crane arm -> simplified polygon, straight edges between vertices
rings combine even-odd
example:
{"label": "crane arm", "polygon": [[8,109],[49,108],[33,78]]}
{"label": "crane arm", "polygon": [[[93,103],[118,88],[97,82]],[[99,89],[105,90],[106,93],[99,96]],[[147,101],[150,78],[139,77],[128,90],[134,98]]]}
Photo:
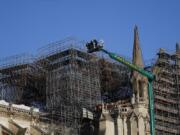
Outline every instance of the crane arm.
{"label": "crane arm", "polygon": [[107,54],[109,55],[109,57],[127,66],[131,69],[136,71],[143,75],[144,76],[146,76],[149,80],[153,81],[151,80],[154,80],[155,76],[151,73],[147,71],[140,67],[136,66],[136,65],[131,63],[123,58],[124,57],[119,56],[114,53],[108,52],[107,50],[101,49],[99,50],[102,51]]}

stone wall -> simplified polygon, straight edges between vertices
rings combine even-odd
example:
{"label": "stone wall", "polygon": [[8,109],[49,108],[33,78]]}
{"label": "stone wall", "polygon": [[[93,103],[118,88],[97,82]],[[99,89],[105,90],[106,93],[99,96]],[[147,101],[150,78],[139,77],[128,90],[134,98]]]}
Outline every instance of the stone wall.
{"label": "stone wall", "polygon": [[0,134],[5,135],[19,135],[17,134],[26,135],[44,135],[48,134],[39,128],[39,117],[40,113],[38,109],[36,108],[31,108],[27,106],[22,105],[10,104],[9,103],[2,100],[0,102]]}

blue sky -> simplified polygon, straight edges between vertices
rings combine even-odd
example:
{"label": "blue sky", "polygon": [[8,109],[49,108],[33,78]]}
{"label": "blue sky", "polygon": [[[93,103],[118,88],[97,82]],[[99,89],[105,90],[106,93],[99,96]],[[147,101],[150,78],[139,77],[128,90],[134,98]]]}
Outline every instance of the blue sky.
{"label": "blue sky", "polygon": [[137,24],[139,28],[140,41],[143,52],[144,59],[147,60],[155,57],[159,47],[163,47],[171,51],[175,49],[175,43],[180,40],[180,0],[112,0],[0,0],[0,58],[11,55],[26,52],[35,54],[37,49],[51,42],[60,40],[70,36],[75,37],[80,40],[90,40],[94,38],[105,40],[105,45],[108,50],[130,57],[132,56],[133,32],[134,25]]}

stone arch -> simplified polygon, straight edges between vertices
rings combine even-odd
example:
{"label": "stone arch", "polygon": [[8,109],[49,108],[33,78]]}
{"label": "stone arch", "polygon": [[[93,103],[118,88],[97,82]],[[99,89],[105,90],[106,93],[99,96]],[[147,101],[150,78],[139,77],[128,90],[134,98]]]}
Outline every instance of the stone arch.
{"label": "stone arch", "polygon": [[129,128],[130,132],[130,135],[138,135],[138,119],[137,115],[133,112],[131,115],[129,121],[130,119],[129,123],[130,121],[130,130]]}
{"label": "stone arch", "polygon": [[124,128],[123,124],[124,126],[123,120],[124,118],[122,114],[120,113],[117,118],[117,135],[123,135],[123,133],[124,129],[122,128]]}
{"label": "stone arch", "polygon": [[141,112],[138,116],[138,129],[139,135],[145,135],[145,121],[143,116]]}

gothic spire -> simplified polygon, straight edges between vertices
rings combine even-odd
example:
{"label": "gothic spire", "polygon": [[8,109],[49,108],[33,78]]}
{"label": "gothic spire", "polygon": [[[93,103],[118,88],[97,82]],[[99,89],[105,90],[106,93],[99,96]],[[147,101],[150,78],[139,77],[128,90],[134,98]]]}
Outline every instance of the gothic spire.
{"label": "gothic spire", "polygon": [[144,67],[143,59],[142,58],[142,54],[139,41],[138,27],[136,26],[135,25],[134,32],[134,39],[133,54],[133,64],[136,64],[137,66]]}

